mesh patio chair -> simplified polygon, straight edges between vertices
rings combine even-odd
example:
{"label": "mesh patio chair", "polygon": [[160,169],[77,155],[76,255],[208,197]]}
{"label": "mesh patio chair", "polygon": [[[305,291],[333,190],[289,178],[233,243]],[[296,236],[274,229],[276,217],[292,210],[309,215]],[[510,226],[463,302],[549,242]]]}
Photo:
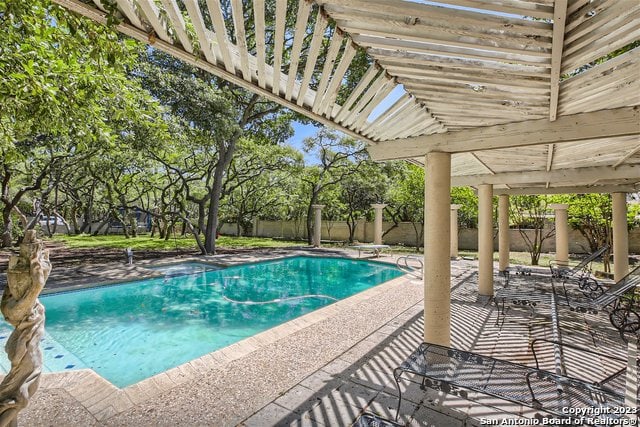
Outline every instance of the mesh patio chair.
{"label": "mesh patio chair", "polygon": [[355,422],[352,425],[352,427],[401,427],[402,425],[390,420],[381,417],[377,415],[371,413],[365,412],[357,418]]}
{"label": "mesh patio chair", "polygon": [[598,292],[592,292],[592,296],[577,298],[570,294],[565,287],[564,292],[558,292],[553,287],[553,293],[534,292],[523,289],[506,288],[497,291],[494,296],[494,302],[498,310],[496,323],[500,323],[500,316],[506,317],[506,305],[528,307],[535,315],[535,307],[540,304],[551,305],[553,294],[557,295],[555,300],[558,305],[567,307],[572,311],[587,313],[596,313],[606,309],[610,315],[610,321],[622,335],[630,333],[637,335],[640,331],[640,295],[638,291],[640,284],[640,266],[638,266],[615,284],[607,288],[605,284],[601,283],[590,277],[581,279],[590,284],[585,286],[597,288]]}
{"label": "mesh patio chair", "polygon": [[624,406],[625,398],[622,390],[613,390],[583,379],[569,377],[537,368],[479,354],[430,343],[423,343],[393,372],[398,392],[398,411],[402,400],[402,390],[400,386],[400,380],[420,383],[422,388],[429,388],[458,396],[465,399],[470,398],[468,390],[492,396],[542,411],[535,414],[535,418],[567,418],[578,409],[586,411],[594,407],[602,408],[602,419],[597,421],[602,425],[612,423],[622,415],[618,408]]}
{"label": "mesh patio chair", "polygon": [[[574,266],[559,266],[553,261],[549,262],[549,267],[552,279],[560,279],[564,283],[573,279],[578,286],[583,284],[576,279],[590,276],[590,272],[588,266],[594,261],[600,257],[609,249],[610,245],[606,245],[587,256]],[[532,276],[532,268],[523,266],[514,266],[498,273],[504,277],[504,282],[505,286],[508,286],[510,281],[510,275],[512,274],[524,276]],[[588,288],[585,292],[589,292]]]}
{"label": "mesh patio chair", "polygon": [[588,256],[583,259],[580,263],[572,267],[566,266],[559,266],[553,260],[548,264],[551,272],[552,278],[565,279],[581,276],[588,272],[587,268],[589,264],[603,255],[610,247],[609,245],[605,245]]}

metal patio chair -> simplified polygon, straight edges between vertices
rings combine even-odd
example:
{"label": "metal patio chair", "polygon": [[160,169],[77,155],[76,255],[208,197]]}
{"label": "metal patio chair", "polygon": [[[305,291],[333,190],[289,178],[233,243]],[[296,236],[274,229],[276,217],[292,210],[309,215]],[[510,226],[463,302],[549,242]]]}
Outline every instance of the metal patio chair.
{"label": "metal patio chair", "polygon": [[555,294],[555,302],[560,306],[566,306],[572,311],[587,313],[596,313],[606,309],[609,313],[611,322],[623,336],[629,333],[637,335],[640,331],[640,294],[637,289],[640,284],[640,265],[616,283],[610,287],[590,277],[580,279],[588,283],[588,286],[598,290],[592,292],[590,296],[579,298],[572,296],[565,287],[563,292],[558,292],[553,286],[553,293],[535,292],[519,289],[506,288],[498,290],[495,294],[493,299],[498,311],[496,323],[500,323],[500,316],[506,317],[506,305],[528,307],[535,315],[535,307],[540,304],[547,305],[552,304],[552,298]]}
{"label": "metal patio chair", "polygon": [[[590,254],[574,266],[560,266],[554,261],[550,261],[549,266],[552,280],[557,279],[562,280],[563,284],[568,281],[572,281],[579,286],[584,285],[579,279],[590,276],[590,272],[588,266],[594,261],[603,255],[611,246],[605,245],[596,251]],[[532,276],[532,268],[518,265],[499,272],[500,276],[504,276],[505,287],[509,285],[511,274],[526,276]],[[592,291],[588,289],[584,289],[586,295]]]}
{"label": "metal patio chair", "polygon": [[479,354],[430,343],[422,343],[394,372],[394,377],[398,391],[398,412],[402,401],[400,383],[401,379],[420,383],[422,388],[426,387],[468,399],[468,390],[492,396],[539,410],[535,417],[540,418],[558,417],[569,418],[571,413],[577,413],[571,409],[600,407],[604,423],[608,422],[609,418],[616,419],[622,415],[619,408],[624,406],[625,397],[621,390],[613,390],[599,384],[558,374],[540,369]]}
{"label": "metal patio chair", "polygon": [[583,259],[576,265],[572,267],[566,266],[560,266],[552,260],[549,264],[550,271],[553,278],[563,279],[564,280],[570,278],[578,277],[588,272],[587,268],[589,264],[603,255],[610,247],[609,245],[605,245]]}

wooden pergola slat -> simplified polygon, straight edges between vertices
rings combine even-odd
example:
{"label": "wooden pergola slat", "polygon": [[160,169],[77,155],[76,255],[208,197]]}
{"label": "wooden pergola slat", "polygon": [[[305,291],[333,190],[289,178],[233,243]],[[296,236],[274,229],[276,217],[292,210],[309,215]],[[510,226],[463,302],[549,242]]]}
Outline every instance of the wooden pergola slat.
{"label": "wooden pergola slat", "polygon": [[306,34],[306,28],[311,5],[305,1],[298,3],[298,8],[294,35],[294,39],[291,50],[287,82],[285,94],[285,99],[292,100],[293,86],[297,76],[301,50]]}
{"label": "wooden pergola slat", "polygon": [[257,65],[258,85],[262,88],[266,88],[266,78],[265,74],[266,60],[265,48],[266,50],[265,27],[265,5],[264,0],[253,0],[253,6],[255,26],[255,44]]}
{"label": "wooden pergola slat", "polygon": [[241,0],[231,0],[232,13],[234,28],[234,32],[236,41],[235,45],[240,55],[240,68],[244,79],[251,82],[251,74],[249,68],[248,53],[246,39],[246,34],[244,24],[244,12],[243,5]]}
{"label": "wooden pergola slat", "polygon": [[336,28],[331,39],[330,45],[326,55],[321,76],[321,78],[316,91],[316,97],[311,110],[315,113],[319,113],[321,103],[326,95],[325,93],[329,83],[330,75],[332,74],[339,51],[343,43],[344,38],[341,31]]}
{"label": "wooden pergola slat", "polygon": [[186,24],[182,15],[175,1],[176,0],[161,0],[162,4],[167,12],[170,18],[172,23],[178,39],[183,48],[189,53],[193,53],[193,47],[189,38],[187,34]]}
{"label": "wooden pergola slat", "polygon": [[[116,0],[116,4],[117,4],[119,8],[130,22],[135,26],[141,28],[143,27],[143,25],[137,14],[133,5],[129,0]],[[104,11],[104,6],[100,8]]]}
{"label": "wooden pergola slat", "polygon": [[359,113],[371,100],[375,95],[380,88],[384,85],[387,79],[383,72],[376,77],[376,78],[370,85],[362,95],[358,101],[354,106],[344,117],[340,122],[346,126],[350,126],[354,122],[355,118]]}
{"label": "wooden pergola slat", "polygon": [[[220,50],[225,68],[227,72],[235,74],[235,69],[229,49],[229,42],[227,34],[227,30],[219,0],[207,0],[206,2],[211,20],[212,21],[218,47]],[[188,1],[195,1],[193,0],[185,0]]]}
{"label": "wooden pergola slat", "polygon": [[172,42],[171,38],[168,33],[164,23],[161,22],[159,15],[159,11],[156,5],[152,1],[148,0],[138,0],[137,3],[140,8],[145,16],[146,20],[150,23],[158,37],[167,42]]}
{"label": "wooden pergola slat", "polygon": [[221,58],[222,54],[219,55],[215,53],[207,34],[207,32],[201,11],[194,0],[186,0],[185,5],[190,18],[200,45],[201,50],[208,62],[215,64],[218,62],[218,57]]}
{"label": "wooden pergola slat", "polygon": [[385,75],[386,82],[378,91],[367,105],[367,106],[360,111],[359,115],[354,122],[351,129],[358,129],[362,127],[367,119],[369,115],[378,104],[384,100],[391,92],[395,86],[395,82],[391,79],[387,79]]}
{"label": "wooden pergola slat", "polygon": [[343,121],[349,112],[354,103],[360,96],[380,71],[375,63],[369,67],[360,80],[354,89],[344,103],[339,111],[335,116],[334,120],[339,123]]}
{"label": "wooden pergola slat", "polygon": [[324,37],[324,32],[328,24],[328,23],[322,14],[322,10],[318,8],[313,34],[307,57],[300,90],[297,96],[297,104],[301,106],[304,100],[304,96],[308,88],[315,69],[317,60]]}
{"label": "wooden pergola slat", "polygon": [[283,48],[284,43],[285,23],[287,4],[287,0],[276,0],[276,10],[274,39],[274,57],[273,64],[274,72],[272,84],[272,93],[279,96],[280,92],[280,72],[282,64]]}
{"label": "wooden pergola slat", "polygon": [[364,35],[353,35],[353,40],[360,45],[369,48],[374,48],[393,51],[403,51],[443,56],[451,56],[459,58],[477,59],[487,61],[512,63],[516,62],[520,64],[529,65],[540,67],[550,68],[550,55],[547,53],[541,53],[531,54],[528,52],[514,53],[510,53],[492,50],[484,50],[476,48],[470,48],[451,46],[440,44],[433,42],[416,42]]}
{"label": "wooden pergola slat", "polygon": [[553,40],[552,47],[550,92],[549,109],[549,117],[550,121],[554,121],[557,116],[558,101],[559,95],[560,73],[562,61],[567,7],[567,0],[556,0],[554,7],[553,28]]}

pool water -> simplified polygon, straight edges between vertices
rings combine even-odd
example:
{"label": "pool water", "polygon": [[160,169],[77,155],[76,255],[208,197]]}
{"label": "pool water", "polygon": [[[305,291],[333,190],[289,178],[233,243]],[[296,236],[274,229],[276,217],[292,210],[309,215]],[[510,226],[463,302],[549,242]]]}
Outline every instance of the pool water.
{"label": "pool water", "polygon": [[175,276],[189,274],[195,274],[220,269],[221,267],[215,265],[199,262],[185,262],[179,263],[145,267],[148,269],[156,271],[165,275],[166,276]]}
{"label": "pool water", "polygon": [[[302,315],[396,277],[402,274],[395,266],[368,261],[337,258],[295,257],[265,262],[246,264],[194,274],[156,278],[123,284],[42,296],[41,300],[46,309],[45,366],[52,370],[89,367],[118,387],[125,387]],[[0,331],[2,338],[8,335]]]}

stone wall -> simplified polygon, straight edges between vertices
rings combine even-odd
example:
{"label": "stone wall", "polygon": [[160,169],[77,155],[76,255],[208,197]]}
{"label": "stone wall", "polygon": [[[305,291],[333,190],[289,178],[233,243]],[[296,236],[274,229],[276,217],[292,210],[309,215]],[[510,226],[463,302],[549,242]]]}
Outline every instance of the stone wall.
{"label": "stone wall", "polygon": [[[254,222],[253,235],[257,237],[271,237],[295,240],[306,240],[306,224],[304,220],[299,222],[287,221],[268,221],[258,220]],[[416,242],[416,232],[412,223],[400,223],[395,228],[393,222],[383,222],[383,231],[389,231],[383,237],[384,244],[414,246]],[[341,221],[322,221],[322,240],[342,242],[348,241],[349,231],[346,223]],[[458,234],[459,250],[477,250],[477,229],[461,229]],[[569,253],[591,253],[585,238],[576,230],[569,230]],[[362,242],[373,242],[374,222],[359,221],[356,227],[355,240]],[[526,252],[525,240],[517,229],[510,229],[511,251]],[[629,253],[640,253],[640,228],[629,231]],[[555,252],[555,235],[544,241],[543,252]],[[222,234],[236,235],[236,224],[224,224],[222,228]],[[498,250],[497,228],[494,232],[494,250]],[[422,241],[421,234],[418,239]],[[420,228],[419,224],[415,225]]]}

